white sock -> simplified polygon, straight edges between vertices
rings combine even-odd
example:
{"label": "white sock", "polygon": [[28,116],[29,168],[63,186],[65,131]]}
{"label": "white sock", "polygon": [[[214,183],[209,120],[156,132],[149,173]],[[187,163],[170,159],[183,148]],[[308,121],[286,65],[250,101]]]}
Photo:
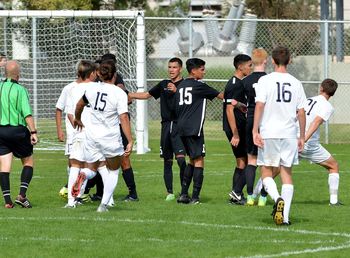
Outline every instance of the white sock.
{"label": "white sock", "polygon": [[81,169],[80,173],[84,173],[86,177],[86,178],[81,187],[80,194],[79,192],[78,197],[80,197],[84,194],[87,183],[88,180],[94,178],[92,177],[96,176],[96,172],[95,172],[88,168],[85,168]]}
{"label": "white sock", "polygon": [[271,197],[275,202],[280,196],[279,192],[278,194],[277,186],[273,178],[271,177],[267,177],[262,180],[263,182],[264,187],[266,191]]}
{"label": "white sock", "polygon": [[289,217],[290,209],[292,201],[294,190],[294,186],[291,184],[284,184],[282,185],[281,194],[282,199],[283,197],[284,203],[284,208],[283,217],[284,217],[283,221],[285,222],[289,222]]}
{"label": "white sock", "polygon": [[74,205],[74,197],[72,197],[71,190],[72,192],[72,187],[78,176],[80,169],[80,168],[75,167],[71,167],[68,179],[68,205]]}
{"label": "white sock", "polygon": [[253,196],[254,198],[258,196],[260,193],[263,186],[262,178],[260,177],[255,186],[253,192]]}
{"label": "white sock", "polygon": [[[102,171],[102,172],[101,176],[103,180],[104,185],[104,189],[102,198],[101,203],[105,205],[107,205],[109,202],[117,185],[118,179],[119,169],[115,170],[108,170],[106,167],[107,175],[105,171]],[[99,171],[100,172],[101,174],[101,171]]]}
{"label": "white sock", "polygon": [[338,197],[339,179],[339,173],[330,173],[328,179],[329,190],[330,196],[330,203],[333,204],[337,203],[338,201]]}

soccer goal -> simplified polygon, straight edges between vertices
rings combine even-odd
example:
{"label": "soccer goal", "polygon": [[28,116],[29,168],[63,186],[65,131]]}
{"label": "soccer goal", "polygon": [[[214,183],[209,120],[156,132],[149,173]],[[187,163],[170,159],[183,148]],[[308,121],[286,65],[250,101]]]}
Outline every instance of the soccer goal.
{"label": "soccer goal", "polygon": [[[17,59],[21,65],[21,74],[20,83],[27,87],[29,91],[33,110],[39,131],[40,143],[36,148],[55,149],[63,148],[63,144],[58,142],[56,134],[55,119],[55,104],[64,86],[76,79],[76,66],[78,61],[84,59],[94,61],[107,52],[115,54],[117,58],[117,69],[123,76],[128,91],[143,91],[145,86],[145,38],[144,15],[142,11],[10,11],[2,10],[0,14],[0,50],[10,59]],[[145,101],[136,101],[136,104],[130,105],[130,111],[137,144],[137,153],[142,154],[148,149],[148,133],[146,117],[147,109]],[[3,77],[3,69],[0,73]]]}

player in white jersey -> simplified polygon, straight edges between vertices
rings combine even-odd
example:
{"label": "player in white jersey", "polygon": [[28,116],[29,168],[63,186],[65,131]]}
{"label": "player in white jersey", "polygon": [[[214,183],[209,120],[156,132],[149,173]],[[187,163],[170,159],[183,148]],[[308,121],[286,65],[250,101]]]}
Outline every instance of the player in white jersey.
{"label": "player in white jersey", "polygon": [[[58,141],[62,142],[66,141],[65,146],[65,155],[68,156],[67,172],[69,175],[69,170],[71,165],[69,161],[69,157],[72,144],[72,136],[74,129],[72,125],[69,121],[67,114],[67,109],[69,104],[69,92],[82,80],[78,77],[76,81],[70,83],[64,87],[62,91],[56,104],[56,116],[55,114],[56,122],[56,126]],[[67,198],[68,191],[67,184],[59,190],[59,195],[65,198]],[[63,112],[66,113],[65,117],[65,121],[66,137],[62,128],[62,116]]]}
{"label": "player in white jersey", "polygon": [[[287,66],[290,61],[290,53],[288,49],[280,46],[275,48],[272,53],[272,61],[275,71],[268,75],[261,77],[255,87],[256,95],[256,106],[254,116],[253,136],[254,142],[258,147],[258,151],[257,164],[261,166],[261,172],[264,186],[266,190],[275,202],[273,213],[273,219],[277,225],[290,225],[289,214],[291,204],[294,191],[292,177],[292,165],[298,163],[298,151],[303,149],[305,138],[305,115],[306,97],[301,82],[287,72]],[[275,182],[273,179],[273,172],[274,168],[279,168],[281,177],[282,185],[281,196],[279,193]],[[298,129],[296,123],[297,118],[300,126],[300,137],[298,138],[297,133]]]}
{"label": "player in white jersey", "polygon": [[[73,128],[72,139],[72,144],[69,158],[71,166],[68,181],[68,202],[64,208],[75,208],[77,203],[75,197],[73,197],[71,192],[74,183],[78,176],[80,169],[84,168],[85,164],[85,159],[83,151],[83,145],[85,138],[85,130],[78,130]],[[68,94],[69,96],[69,103],[67,111],[69,122],[72,126],[74,123],[74,119],[75,107],[80,98],[84,95],[85,91],[89,89],[89,84],[96,79],[96,64],[90,61],[82,60],[78,66],[78,75],[81,80],[79,84],[71,89]],[[86,108],[83,113],[82,120],[85,125],[88,124],[89,118],[89,112],[90,108]],[[82,193],[78,193],[78,197],[80,197]]]}
{"label": "player in white jersey", "polygon": [[334,112],[334,108],[328,100],[333,96],[337,89],[337,82],[331,79],[326,79],[321,83],[320,90],[320,95],[307,99],[308,103],[306,110],[306,124],[305,145],[303,150],[300,154],[300,156],[327,169],[329,173],[328,181],[330,198],[330,205],[342,205],[338,200],[339,174],[339,169],[337,161],[334,158],[319,142],[320,134],[320,125],[329,120],[329,119]]}
{"label": "player in white jersey", "polygon": [[[79,128],[85,127],[81,120],[81,115],[83,110],[86,105],[90,105],[91,110],[89,123],[85,128],[84,154],[88,167],[81,170],[77,179],[73,186],[72,193],[73,196],[80,191],[81,187],[91,175],[95,175],[99,165],[99,160],[105,158],[107,166],[104,171],[99,170],[104,184],[104,190],[102,199],[97,211],[102,212],[108,211],[107,206],[117,184],[119,169],[123,155],[130,155],[133,143],[131,135],[130,124],[128,115],[127,96],[123,90],[114,85],[116,69],[115,65],[113,61],[108,60],[102,62],[98,69],[98,75],[102,82],[91,83],[88,89],[76,105],[75,118],[74,124]],[[129,142],[124,152],[124,148],[120,132],[119,123],[120,123],[123,131]]]}

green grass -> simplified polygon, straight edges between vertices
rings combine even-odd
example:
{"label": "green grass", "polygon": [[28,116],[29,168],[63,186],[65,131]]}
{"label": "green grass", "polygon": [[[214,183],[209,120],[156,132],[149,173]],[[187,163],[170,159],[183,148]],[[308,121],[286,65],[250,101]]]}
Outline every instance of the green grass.
{"label": "green grass", "polygon": [[[180,205],[175,202],[165,202],[165,191],[162,175],[162,161],[158,155],[158,140],[152,140],[150,146],[153,151],[145,155],[131,155],[140,201],[136,203],[125,203],[119,200],[128,193],[121,176],[115,194],[116,206],[107,213],[101,214],[96,213],[97,203],[89,203],[75,209],[63,209],[65,201],[58,196],[58,191],[66,180],[66,160],[62,152],[36,151],[35,156],[36,164],[34,177],[27,194],[33,205],[33,209],[23,209],[17,206],[13,210],[0,208],[0,223],[1,234],[0,239],[1,257],[238,257],[253,256],[280,257],[283,253],[298,254],[298,257],[348,257],[350,246],[350,229],[347,225],[350,209],[348,186],[350,182],[348,174],[349,160],[349,145],[328,145],[327,147],[338,160],[341,169],[340,198],[346,205],[342,207],[328,207],[327,174],[321,167],[304,162],[294,168],[295,194],[290,218],[294,225],[286,228],[275,226],[271,218],[272,203],[270,199],[267,207],[253,207],[233,206],[228,204],[228,193],[231,187],[232,169],[236,165],[227,142],[221,141],[207,141],[207,155],[205,163],[205,178],[201,196],[202,204],[195,206]],[[16,196],[18,190],[20,171],[20,162],[16,159],[11,176],[12,198]],[[174,186],[176,194],[180,190],[177,165],[174,165]]]}

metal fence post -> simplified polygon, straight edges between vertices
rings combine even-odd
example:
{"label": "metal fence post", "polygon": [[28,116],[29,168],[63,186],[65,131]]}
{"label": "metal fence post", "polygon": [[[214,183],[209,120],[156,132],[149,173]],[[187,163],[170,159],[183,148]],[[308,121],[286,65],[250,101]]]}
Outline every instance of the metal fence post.
{"label": "metal fence post", "polygon": [[193,33],[192,18],[190,14],[189,19],[189,24],[188,22],[189,26],[189,58],[192,58],[193,56]]}
{"label": "metal fence post", "polygon": [[[328,54],[329,48],[329,22],[330,21],[326,20],[324,22],[323,20],[324,34],[323,32],[324,38],[323,40],[324,44],[323,48],[324,50],[324,79],[327,78],[328,78],[329,58]],[[329,142],[329,121],[326,121],[325,125],[325,143],[328,144]]]}
{"label": "metal fence post", "polygon": [[38,100],[37,93],[37,37],[36,26],[37,26],[35,17],[33,17],[32,20],[32,54],[33,74],[33,78],[32,76],[33,82],[33,110],[34,118],[36,126],[37,126],[37,119],[38,115],[37,110],[37,104]]}

